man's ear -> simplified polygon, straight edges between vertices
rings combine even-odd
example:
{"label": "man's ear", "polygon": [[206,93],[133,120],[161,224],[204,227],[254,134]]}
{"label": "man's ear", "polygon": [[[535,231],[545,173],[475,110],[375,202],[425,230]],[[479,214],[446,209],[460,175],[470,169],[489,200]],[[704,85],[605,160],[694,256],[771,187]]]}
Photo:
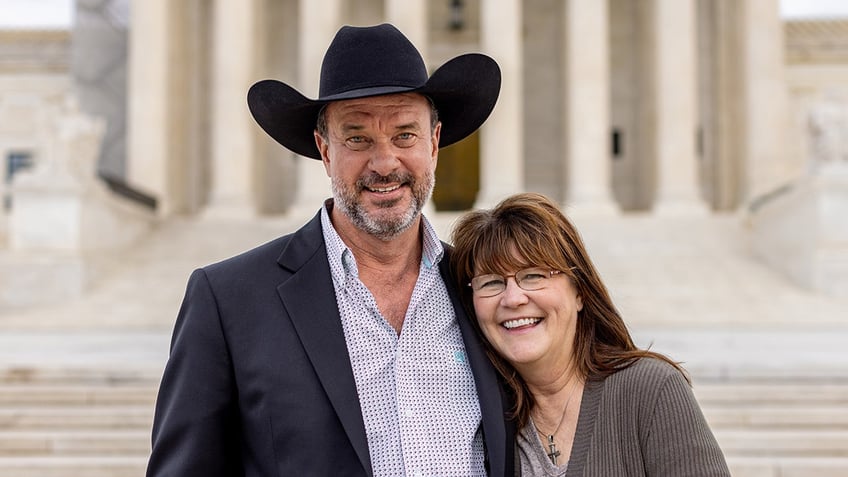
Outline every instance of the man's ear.
{"label": "man's ear", "polygon": [[324,139],[318,132],[317,129],[313,133],[315,142],[321,158],[323,164],[326,172],[329,177],[330,173],[330,169],[329,171],[330,163],[329,156],[328,154],[329,142]]}
{"label": "man's ear", "polygon": [[433,130],[431,137],[431,156],[435,162],[438,157],[440,135],[442,124],[439,120]]}

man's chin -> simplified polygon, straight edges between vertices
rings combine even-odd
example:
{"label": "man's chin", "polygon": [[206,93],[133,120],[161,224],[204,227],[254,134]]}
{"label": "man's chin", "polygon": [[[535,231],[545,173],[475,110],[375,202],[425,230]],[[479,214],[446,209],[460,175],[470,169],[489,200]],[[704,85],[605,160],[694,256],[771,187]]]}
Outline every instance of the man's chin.
{"label": "man's chin", "polygon": [[404,198],[396,198],[392,199],[380,199],[370,202],[378,211],[397,208],[402,209],[401,204],[404,200]]}
{"label": "man's chin", "polygon": [[376,198],[369,201],[363,201],[359,203],[360,210],[372,217],[379,220],[385,219],[389,220],[393,217],[400,218],[408,213],[415,206],[413,197],[407,195],[400,197],[396,197],[389,199],[384,199]]}
{"label": "man's chin", "polygon": [[414,223],[420,212],[408,207],[393,207],[391,208],[382,208],[370,211],[363,215],[364,223],[367,224],[365,228],[381,238],[385,239],[389,239],[394,237],[406,230]]}
{"label": "man's chin", "polygon": [[409,217],[411,213],[407,210],[391,210],[381,209],[375,212],[369,213],[365,216],[368,222],[377,225],[382,229],[395,229],[403,227],[405,223],[410,221]]}

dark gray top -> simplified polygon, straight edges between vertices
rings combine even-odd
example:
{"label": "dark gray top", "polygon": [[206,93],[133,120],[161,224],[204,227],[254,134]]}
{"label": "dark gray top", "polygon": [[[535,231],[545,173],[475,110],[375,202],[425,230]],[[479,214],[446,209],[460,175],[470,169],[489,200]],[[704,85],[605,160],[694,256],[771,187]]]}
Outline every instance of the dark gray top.
{"label": "dark gray top", "polygon": [[[622,476],[729,477],[730,473],[722,453],[688,384],[680,372],[667,363],[653,358],[646,358],[602,380],[589,380],[585,385],[575,438],[567,465],[566,477],[581,476],[613,477]],[[516,475],[533,476],[559,475],[547,457],[531,421],[521,432],[516,445]]]}

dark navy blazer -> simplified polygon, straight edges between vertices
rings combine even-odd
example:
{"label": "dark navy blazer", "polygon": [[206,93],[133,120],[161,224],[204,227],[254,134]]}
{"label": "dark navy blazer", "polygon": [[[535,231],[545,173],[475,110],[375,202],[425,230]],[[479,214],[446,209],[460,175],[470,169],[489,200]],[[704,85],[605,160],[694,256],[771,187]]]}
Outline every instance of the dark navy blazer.
{"label": "dark navy blazer", "polygon": [[[170,353],[157,400],[147,477],[284,476],[372,476],[372,471],[363,420],[335,297],[318,214],[300,230],[227,260],[195,271],[190,277],[173,333]],[[508,405],[496,373],[486,358],[482,344],[461,305],[446,255],[439,265],[458,318],[479,397],[490,476],[513,476],[514,426],[503,418]]]}

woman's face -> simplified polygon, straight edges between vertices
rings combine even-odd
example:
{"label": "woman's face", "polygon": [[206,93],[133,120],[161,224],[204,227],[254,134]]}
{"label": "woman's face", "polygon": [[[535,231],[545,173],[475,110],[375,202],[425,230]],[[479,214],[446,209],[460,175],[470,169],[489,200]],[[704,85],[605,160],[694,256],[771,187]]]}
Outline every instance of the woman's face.
{"label": "woman's face", "polygon": [[[500,294],[487,297],[477,291],[473,292],[473,302],[478,322],[484,334],[497,352],[520,372],[528,367],[545,366],[555,369],[570,364],[579,310],[583,307],[582,300],[570,278],[561,272],[542,279],[543,288],[528,291],[518,286],[515,276],[506,278],[506,287]],[[506,275],[512,275],[521,270],[511,270]],[[551,270],[543,266],[537,268],[546,272]]]}

